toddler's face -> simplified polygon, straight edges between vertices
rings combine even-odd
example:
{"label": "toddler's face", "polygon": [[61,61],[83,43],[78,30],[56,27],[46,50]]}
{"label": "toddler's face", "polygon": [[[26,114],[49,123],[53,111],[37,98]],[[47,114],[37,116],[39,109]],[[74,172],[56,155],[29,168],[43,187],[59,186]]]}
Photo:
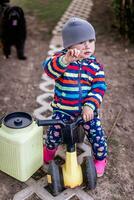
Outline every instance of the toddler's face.
{"label": "toddler's face", "polygon": [[80,51],[81,53],[82,51],[82,55],[85,56],[82,58],[89,58],[92,54],[93,56],[93,54],[95,50],[95,41],[94,40],[90,40],[88,41],[82,42],[76,45],[74,45],[70,48],[72,49],[76,49]]}

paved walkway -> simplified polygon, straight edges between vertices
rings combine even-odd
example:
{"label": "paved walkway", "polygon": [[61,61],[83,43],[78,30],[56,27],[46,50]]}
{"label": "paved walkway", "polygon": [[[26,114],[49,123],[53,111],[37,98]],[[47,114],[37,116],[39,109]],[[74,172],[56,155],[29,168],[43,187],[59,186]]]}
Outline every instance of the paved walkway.
{"label": "paved walkway", "polygon": [[[48,185],[47,184],[46,176],[45,176],[37,181],[32,178],[25,182],[27,186],[26,188],[20,191],[14,196],[13,200],[24,200],[28,198],[34,193],[39,196],[42,200],[67,200],[73,197],[73,196],[77,196],[78,199],[83,200],[93,200],[93,198],[88,195],[81,187],[79,187],[75,189],[67,189],[65,190],[57,196],[55,197],[50,194],[44,187]],[[93,4],[91,0],[73,0],[66,11],[57,24],[53,31],[53,36],[50,42],[48,54],[48,56],[50,56],[55,52],[58,50],[62,49],[61,31],[64,24],[70,17],[75,16],[80,17],[84,19],[88,19]],[[38,102],[40,106],[38,109],[34,110],[34,116],[39,119],[47,119],[51,117],[51,112],[52,110],[50,106],[50,103],[53,97],[53,93],[54,83],[49,77],[44,74],[42,76],[42,81],[39,86],[43,94],[37,97],[37,102]],[[89,156],[89,146],[88,149],[86,144],[83,144],[82,149],[83,147],[84,154],[84,156],[86,152]],[[81,155],[80,155],[81,158],[83,156]],[[79,159],[79,155],[78,158]]]}
{"label": "paved walkway", "polygon": [[[84,19],[88,19],[89,16],[93,5],[92,0],[73,0],[66,11],[65,12],[58,23],[57,24],[52,33],[53,34],[49,47],[48,56],[50,56],[55,52],[61,49],[62,49],[62,45],[61,32],[63,26],[67,20],[71,17],[75,16],[80,17]],[[39,96],[37,97],[37,101],[40,106],[40,107],[35,110],[34,111],[34,116],[39,119],[46,119],[51,117],[51,113],[52,109],[50,106],[50,103],[53,97],[53,92],[54,84],[53,80],[48,77],[46,76],[48,75],[43,74],[42,77],[42,81],[39,86],[43,93]]]}

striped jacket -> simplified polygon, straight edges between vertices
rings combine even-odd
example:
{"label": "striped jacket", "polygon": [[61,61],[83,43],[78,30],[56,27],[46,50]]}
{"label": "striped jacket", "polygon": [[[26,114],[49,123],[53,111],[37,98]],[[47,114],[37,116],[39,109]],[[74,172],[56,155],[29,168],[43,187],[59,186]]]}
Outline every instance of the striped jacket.
{"label": "striped jacket", "polygon": [[62,58],[66,51],[64,50],[61,51],[57,53],[52,57],[43,62],[43,67],[48,76],[55,80],[55,87],[54,98],[52,103],[52,107],[55,109],[59,109],[66,112],[71,113],[80,113],[82,109],[83,106],[86,105],[90,106],[94,111],[98,109],[102,101],[102,99],[106,89],[105,76],[102,65],[99,64],[94,56],[92,56],[88,59],[84,59],[81,61],[73,62],[68,65],[66,65],[62,62]]}

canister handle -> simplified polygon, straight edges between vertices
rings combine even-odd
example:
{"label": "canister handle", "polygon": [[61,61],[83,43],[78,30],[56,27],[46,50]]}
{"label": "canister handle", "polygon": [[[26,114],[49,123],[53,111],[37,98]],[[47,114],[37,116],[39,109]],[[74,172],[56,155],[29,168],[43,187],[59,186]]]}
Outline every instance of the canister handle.
{"label": "canister handle", "polygon": [[6,115],[6,112],[0,119],[0,128],[2,125],[3,120]]}
{"label": "canister handle", "polygon": [[61,125],[62,127],[66,127],[67,124],[71,125],[71,124],[75,126],[77,126],[82,123],[83,123],[83,120],[81,116],[79,116],[76,121],[75,121],[72,123],[66,123],[58,119],[41,120],[37,119],[36,118],[36,122],[38,126],[42,126],[57,125]]}

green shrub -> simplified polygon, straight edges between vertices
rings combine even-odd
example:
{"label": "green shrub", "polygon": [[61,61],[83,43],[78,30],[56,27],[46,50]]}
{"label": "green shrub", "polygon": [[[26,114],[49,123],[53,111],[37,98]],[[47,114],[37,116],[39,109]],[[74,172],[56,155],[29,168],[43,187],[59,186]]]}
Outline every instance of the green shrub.
{"label": "green shrub", "polygon": [[123,37],[127,37],[131,40],[130,41],[134,42],[134,1],[132,0],[113,0],[113,4],[115,12],[115,13],[117,20],[117,25],[119,29],[121,35],[125,36]]}

